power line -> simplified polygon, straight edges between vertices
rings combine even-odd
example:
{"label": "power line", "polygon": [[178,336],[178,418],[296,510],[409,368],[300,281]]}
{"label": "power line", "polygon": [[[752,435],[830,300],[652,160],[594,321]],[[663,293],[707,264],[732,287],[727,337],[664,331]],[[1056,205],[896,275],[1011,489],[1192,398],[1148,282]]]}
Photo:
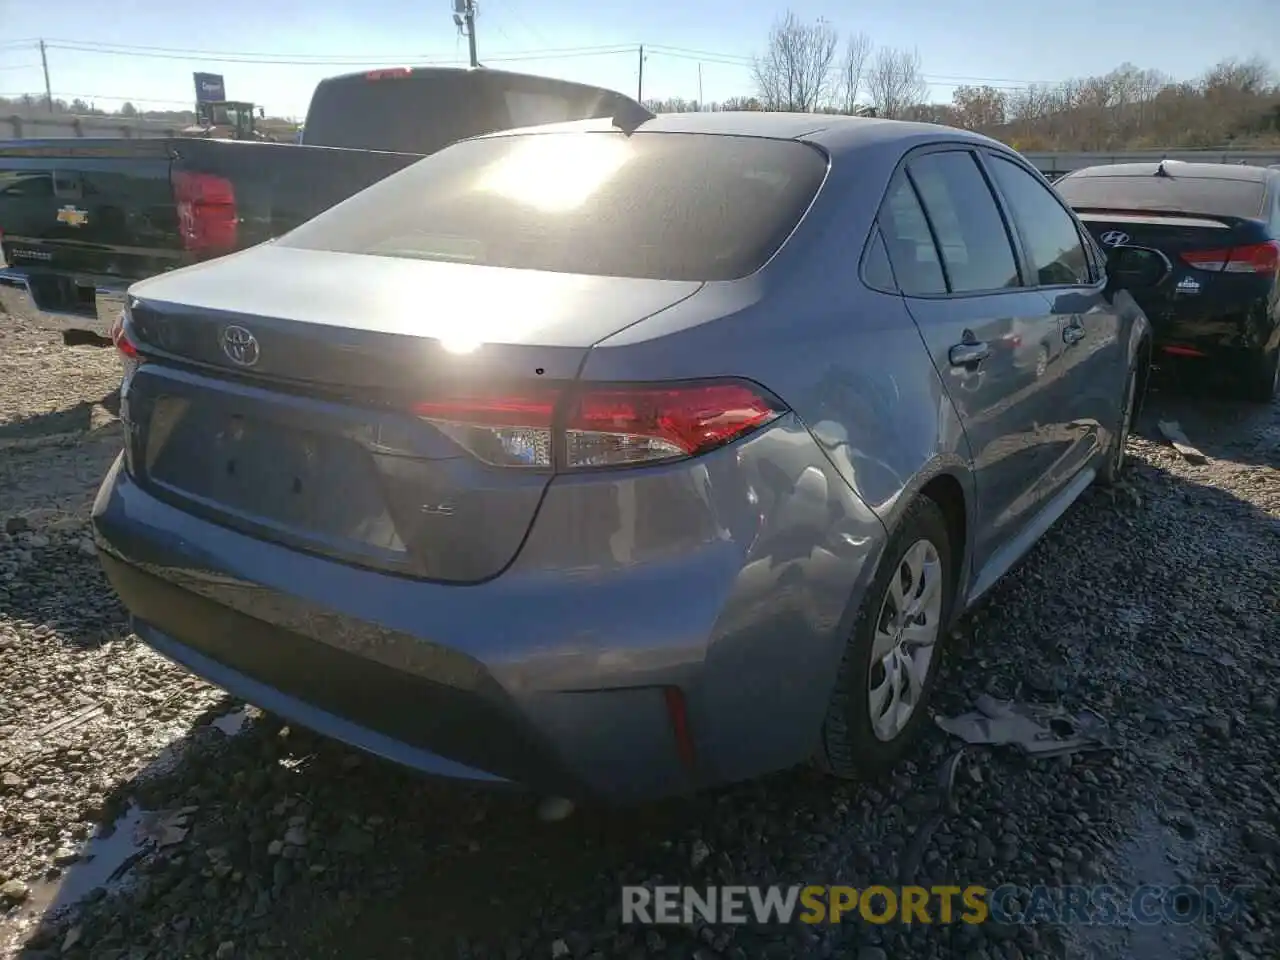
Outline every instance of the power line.
{"label": "power line", "polygon": [[[185,106],[190,113],[190,101],[169,100],[82,93],[74,93],[59,91],[52,91],[53,99],[92,101],[129,102],[137,104],[149,104]],[[45,94],[38,94],[9,92],[0,93],[0,97],[8,99],[19,99],[25,96],[29,96],[43,100]]]}
{"label": "power line", "polygon": [[530,33],[537,42],[550,45],[543,34],[539,31],[516,10],[510,0],[503,0],[503,7],[508,10],[520,25]]}
{"label": "power line", "polygon": [[[428,62],[455,62],[417,52],[402,54],[379,54],[363,57],[346,54],[286,54],[257,51],[212,51],[189,48],[111,43],[98,41],[53,39],[46,42],[47,47],[85,53],[116,54],[157,58],[288,65],[362,65],[413,61]],[[485,60],[514,61],[633,52],[639,44],[608,44],[526,50],[499,51]],[[733,66],[750,66],[755,60],[750,56],[663,44],[647,44],[645,49],[663,56]],[[1018,78],[924,73],[923,78],[928,82],[940,84],[962,83],[1007,84],[1021,87],[1035,84],[1058,85],[1067,82]],[[39,40],[6,42],[0,46],[36,45]],[[518,18],[533,33],[537,32],[522,18]],[[513,15],[510,0],[504,0]]]}
{"label": "power line", "polygon": [[[82,47],[49,43],[49,49],[106,55],[125,55],[133,57],[201,62],[237,63],[262,65],[297,66],[348,66],[352,67],[400,65],[410,62],[432,65],[446,65],[463,64],[468,61],[416,55],[409,57],[373,57],[361,59],[267,59],[227,56],[167,54]],[[574,59],[582,57],[615,55],[624,53],[630,55],[634,53],[635,46],[621,46],[612,48],[534,51],[501,55],[485,56],[485,62],[514,62],[557,59]]]}
{"label": "power line", "polygon": [[[49,48],[108,55],[125,55],[154,58],[292,65],[323,65],[387,63],[403,63],[407,61],[431,61],[440,59],[420,51],[398,54],[376,54],[364,57],[347,54],[280,54],[240,51],[205,51],[177,48],[151,47],[81,41],[50,40],[46,42]],[[635,44],[614,44],[523,50],[500,51],[488,59],[547,58],[551,57],[609,53],[623,51],[634,52]]]}
{"label": "power line", "polygon": [[[681,59],[737,66],[748,66],[754,63],[754,58],[740,55],[721,53],[658,44],[646,45],[648,49],[661,55]],[[990,85],[1009,84],[1021,87],[1038,84],[1049,85],[1060,85],[1070,81],[1056,81],[995,77],[923,73],[922,77],[927,81],[943,86],[953,82],[970,83],[981,83]]]}

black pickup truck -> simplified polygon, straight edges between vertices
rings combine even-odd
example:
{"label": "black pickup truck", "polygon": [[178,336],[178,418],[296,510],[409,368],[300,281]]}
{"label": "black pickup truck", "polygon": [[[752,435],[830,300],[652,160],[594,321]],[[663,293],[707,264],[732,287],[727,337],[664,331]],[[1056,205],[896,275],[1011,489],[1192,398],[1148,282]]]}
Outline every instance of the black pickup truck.
{"label": "black pickup truck", "polygon": [[379,180],[457,140],[499,130],[567,120],[630,115],[645,108],[620,93],[592,86],[506,71],[429,67],[385,69],[325,79],[316,87],[298,144],[180,138],[23,140],[0,143],[0,283],[25,288],[38,310],[61,317],[65,342],[109,344],[109,330],[131,282],[272,239]]}

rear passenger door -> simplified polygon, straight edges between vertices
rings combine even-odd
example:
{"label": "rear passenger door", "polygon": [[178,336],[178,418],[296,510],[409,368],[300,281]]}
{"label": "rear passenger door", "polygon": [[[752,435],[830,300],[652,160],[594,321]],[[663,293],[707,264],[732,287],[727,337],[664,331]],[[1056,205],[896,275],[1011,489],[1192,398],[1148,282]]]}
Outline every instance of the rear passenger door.
{"label": "rear passenger door", "polygon": [[1058,454],[1053,483],[1064,484],[1093,461],[1118,419],[1127,370],[1127,331],[1120,330],[1121,314],[1104,292],[1104,276],[1074,215],[1040,177],[1014,158],[992,151],[982,151],[993,183],[1004,200],[1028,260],[1028,285],[1034,286],[1045,298],[1062,329],[1062,359],[1054,391],[1061,396],[1060,433],[1054,444]]}
{"label": "rear passenger door", "polygon": [[997,553],[1003,548],[1019,553],[1013,541],[1053,491],[1045,486],[1054,460],[1050,439],[1056,401],[1050,389],[1054,363],[1061,351],[1061,330],[1044,297],[1023,284],[1022,264],[1005,218],[974,150],[949,146],[914,151],[893,178],[878,220],[897,282],[965,430],[972,453],[978,504],[973,563],[980,586],[1003,568]]}

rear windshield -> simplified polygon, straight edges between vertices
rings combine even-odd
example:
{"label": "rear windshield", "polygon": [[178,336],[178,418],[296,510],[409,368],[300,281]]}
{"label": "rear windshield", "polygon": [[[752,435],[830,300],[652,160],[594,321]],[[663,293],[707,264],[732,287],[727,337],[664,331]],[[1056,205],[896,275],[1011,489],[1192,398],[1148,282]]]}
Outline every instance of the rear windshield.
{"label": "rear windshield", "polygon": [[793,141],[727,136],[599,131],[518,135],[474,140],[454,145],[372,186],[286,235],[280,242],[292,247],[559,272],[635,278],[714,281],[740,278],[757,270],[779,249],[807,209],[824,179],[828,159],[815,148]]}
{"label": "rear windshield", "polygon": [[1130,176],[1102,176],[1068,177],[1053,184],[1062,197],[1073,207],[1178,212],[1248,218],[1256,218],[1261,214],[1265,191],[1263,183],[1243,180],[1182,177]]}
{"label": "rear windshield", "polygon": [[532,76],[499,72],[487,73],[457,71],[425,71],[408,76],[346,77],[323,81],[314,92],[304,127],[303,142],[311,145],[428,154],[461,139],[529,125],[612,116],[618,103],[630,103],[625,97],[608,90]]}

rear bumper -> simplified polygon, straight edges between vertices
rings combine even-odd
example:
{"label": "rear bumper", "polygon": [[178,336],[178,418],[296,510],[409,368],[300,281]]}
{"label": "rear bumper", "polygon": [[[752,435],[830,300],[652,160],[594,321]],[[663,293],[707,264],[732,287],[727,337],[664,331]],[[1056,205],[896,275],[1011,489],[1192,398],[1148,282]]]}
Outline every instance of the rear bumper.
{"label": "rear bumper", "polygon": [[[857,596],[885,539],[882,526],[838,477],[801,427],[778,427],[688,466],[709,492],[708,510],[721,523],[719,535],[651,554],[643,561],[557,566],[551,556],[566,558],[566,538],[533,530],[511,570],[477,586],[446,586],[348,566],[252,538],[176,509],[137,487],[118,461],[106,477],[94,506],[94,528],[104,572],[133,616],[138,634],[163,654],[249,702],[336,739],[432,775],[523,784],[546,792],[624,802],[644,800],[765,773],[804,760],[815,748]],[[700,462],[719,457],[727,468],[755,456],[791,462],[802,474],[792,490],[725,490],[706,478],[721,468]],[[552,484],[540,516],[564,517],[585,492]],[[761,505],[777,493],[790,499],[776,503],[778,530],[761,529]],[[688,735],[678,736],[669,698],[672,689],[685,707]]]}
{"label": "rear bumper", "polygon": [[1245,355],[1274,350],[1280,346],[1280,309],[1263,299],[1229,309],[1217,309],[1211,304],[1188,302],[1191,298],[1184,297],[1173,305],[1147,311],[1152,327],[1156,357],[1198,357],[1210,359],[1233,360]]}
{"label": "rear bumper", "polygon": [[55,319],[57,326],[62,330],[86,330],[105,338],[109,337],[112,324],[124,308],[128,283],[99,280],[91,278],[46,274],[13,267],[0,268],[0,284],[24,290],[37,310]]}

